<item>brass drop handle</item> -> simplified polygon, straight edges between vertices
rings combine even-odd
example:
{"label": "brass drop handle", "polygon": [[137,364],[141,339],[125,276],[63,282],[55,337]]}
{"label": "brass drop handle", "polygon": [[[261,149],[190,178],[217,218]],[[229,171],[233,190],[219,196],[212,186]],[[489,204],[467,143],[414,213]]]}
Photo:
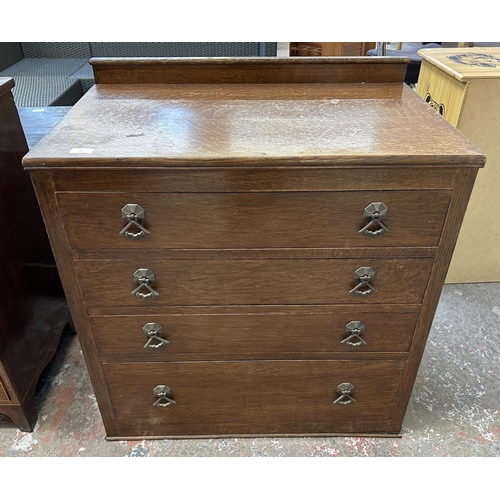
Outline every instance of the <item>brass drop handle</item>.
{"label": "brass drop handle", "polygon": [[340,342],[343,344],[348,345],[352,347],[359,347],[363,345],[367,345],[367,343],[361,336],[365,329],[365,324],[360,321],[351,321],[346,325],[345,329],[345,333],[351,334]]}
{"label": "brass drop handle", "polygon": [[[139,204],[126,204],[121,210],[122,219],[124,219],[127,223],[125,227],[121,230],[119,234],[134,240],[142,238],[151,233],[142,225],[146,218],[145,210]],[[133,226],[140,231],[133,232],[130,230]]]}
{"label": "brass drop handle", "polygon": [[377,291],[374,286],[370,283],[375,277],[375,272],[373,268],[369,267],[360,267],[355,271],[353,279],[359,283],[355,287],[351,289],[349,293],[359,296],[365,296],[376,292]]}
{"label": "brass drop handle", "polygon": [[153,404],[153,406],[158,407],[168,407],[176,404],[176,401],[170,398],[171,392],[171,388],[165,385],[158,385],[152,390],[157,399]]}
{"label": "brass drop handle", "polygon": [[[387,217],[388,212],[388,208],[383,202],[373,202],[364,209],[363,217],[368,223],[358,232],[369,237],[376,237],[390,231],[382,221]],[[378,224],[378,229],[370,229],[377,226]]]}
{"label": "brass drop handle", "polygon": [[[159,293],[150,286],[155,283],[155,277],[154,272],[148,269],[142,268],[137,270],[134,274],[134,280],[138,285],[131,293],[131,294],[143,299],[149,299],[159,295]],[[149,290],[144,293],[144,289]]]}
{"label": "brass drop handle", "polygon": [[161,325],[156,323],[146,323],[143,328],[144,333],[149,337],[143,348],[148,348],[157,349],[169,344],[169,341],[160,336],[164,333]]}
{"label": "brass drop handle", "polygon": [[337,392],[341,395],[332,403],[334,404],[345,405],[353,403],[357,401],[351,396],[351,392],[354,390],[354,385],[350,383],[342,383],[337,386]]}

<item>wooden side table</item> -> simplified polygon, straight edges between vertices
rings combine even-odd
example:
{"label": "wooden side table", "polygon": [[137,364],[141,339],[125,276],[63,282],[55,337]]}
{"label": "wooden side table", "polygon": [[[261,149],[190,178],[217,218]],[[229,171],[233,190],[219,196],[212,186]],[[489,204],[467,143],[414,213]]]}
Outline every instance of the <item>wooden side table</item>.
{"label": "wooden side table", "polygon": [[11,92],[14,82],[12,78],[0,78],[0,212],[2,216],[2,237],[0,241],[0,413],[6,414],[22,431],[32,431],[36,421],[36,414],[34,393],[39,376],[54,354],[61,334],[70,317],[38,205],[29,176],[22,168],[21,161],[28,148]]}
{"label": "wooden side table", "polygon": [[479,172],[450,266],[446,281],[450,283],[477,282],[500,282],[500,229],[498,223],[498,209],[496,205],[500,186],[500,150],[499,146],[500,114],[500,47],[470,47],[449,49],[424,49],[418,52],[423,59],[416,92],[487,155],[487,168]]}

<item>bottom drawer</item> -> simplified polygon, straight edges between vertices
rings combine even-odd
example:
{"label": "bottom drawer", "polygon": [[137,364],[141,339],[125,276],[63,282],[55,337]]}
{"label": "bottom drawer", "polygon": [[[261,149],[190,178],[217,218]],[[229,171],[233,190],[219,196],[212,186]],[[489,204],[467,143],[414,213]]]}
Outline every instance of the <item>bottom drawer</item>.
{"label": "bottom drawer", "polygon": [[[206,435],[296,434],[379,433],[389,432],[393,407],[397,399],[398,391],[405,360],[361,361],[328,361],[183,362],[102,364],[114,410],[116,435],[107,437],[148,437]],[[347,395],[340,401],[349,404],[333,404],[341,396],[337,391],[339,384],[352,384],[351,401]],[[160,386],[168,386],[172,392],[166,395],[166,389]]]}

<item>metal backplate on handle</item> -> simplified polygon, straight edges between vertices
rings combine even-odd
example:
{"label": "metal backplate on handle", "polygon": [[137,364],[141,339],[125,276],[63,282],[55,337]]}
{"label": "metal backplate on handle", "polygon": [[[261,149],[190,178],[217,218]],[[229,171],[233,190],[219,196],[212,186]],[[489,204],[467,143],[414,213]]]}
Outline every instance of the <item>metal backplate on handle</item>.
{"label": "metal backplate on handle", "polygon": [[[387,217],[388,212],[388,208],[383,202],[373,202],[364,209],[363,217],[368,223],[358,232],[370,237],[376,237],[390,231],[382,221]],[[378,225],[378,229],[373,229],[377,227]]]}
{"label": "metal backplate on handle", "polygon": [[[142,238],[151,233],[142,225],[146,218],[145,210],[139,204],[126,204],[121,210],[122,219],[124,219],[127,223],[125,227],[121,230],[119,234],[134,240]],[[133,227],[139,231],[129,231]]]}
{"label": "metal backplate on handle", "polygon": [[169,344],[169,341],[160,336],[164,333],[162,326],[156,323],[146,323],[143,328],[144,333],[149,337],[147,341],[143,347],[157,349]]}
{"label": "metal backplate on handle", "polygon": [[155,277],[154,272],[148,269],[142,268],[137,270],[134,274],[134,280],[138,285],[131,293],[131,294],[143,299],[149,299],[159,295],[159,293],[150,286],[155,283]]}
{"label": "metal backplate on handle", "polygon": [[164,385],[158,385],[152,390],[157,399],[153,404],[153,406],[160,407],[168,407],[176,404],[176,401],[170,398],[171,392],[171,387]]}
{"label": "metal backplate on handle", "polygon": [[348,292],[358,296],[365,296],[376,292],[377,291],[371,282],[375,277],[375,272],[373,268],[369,267],[360,267],[355,272],[353,278],[358,284]]}
{"label": "metal backplate on handle", "polygon": [[365,324],[360,321],[351,321],[346,325],[345,329],[345,333],[350,335],[343,340],[342,339],[341,343],[353,347],[359,347],[368,343],[361,337],[365,329]]}
{"label": "metal backplate on handle", "polygon": [[351,392],[354,390],[354,385],[350,383],[342,383],[337,386],[337,392],[341,395],[332,403],[334,404],[345,405],[353,403],[357,401],[351,396]]}

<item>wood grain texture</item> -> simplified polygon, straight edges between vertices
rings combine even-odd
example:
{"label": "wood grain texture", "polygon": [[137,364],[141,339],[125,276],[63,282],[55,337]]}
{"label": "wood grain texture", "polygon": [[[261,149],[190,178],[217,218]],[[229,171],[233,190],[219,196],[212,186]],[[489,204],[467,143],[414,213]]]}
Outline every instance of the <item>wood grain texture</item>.
{"label": "wood grain texture", "polygon": [[277,192],[387,190],[452,189],[459,168],[442,168],[432,165],[426,167],[424,176],[421,168],[400,164],[390,168],[345,168],[341,169],[329,168],[298,167],[256,168],[219,168],[141,169],[140,179],[136,171],[123,169],[110,169],[100,166],[98,176],[92,171],[75,168],[65,170],[61,169],[53,174],[57,192],[107,191],[162,193],[201,192],[219,193],[226,192]]}
{"label": "wood grain texture", "polygon": [[70,106],[46,106],[48,107],[40,108],[22,107],[18,108],[20,119],[25,133],[29,149],[33,148],[35,144],[52,129],[55,125],[71,108]]}
{"label": "wood grain texture", "polygon": [[460,166],[484,163],[484,156],[472,143],[462,136],[409,88],[403,88],[402,97],[397,99],[334,99],[252,100],[204,99],[175,99],[146,85],[135,86],[143,95],[138,106],[136,100],[119,92],[115,85],[98,85],[89,90],[60,122],[22,159],[26,168],[68,168],[68,162],[76,162],[79,168],[94,168],[100,165],[124,169],[131,166],[136,168],[198,166],[295,166],[300,165],[344,167],[348,165],[364,166],[414,164]]}
{"label": "wood grain texture", "polygon": [[[5,345],[26,321],[28,311],[23,307],[22,264],[26,251],[21,242],[11,235],[19,237],[19,228],[15,228],[14,220],[10,217],[3,221],[3,231],[4,235],[0,243],[0,297],[1,301],[0,312],[0,377],[4,379],[4,384],[14,396],[14,390],[10,383],[2,363]],[[27,151],[27,147],[11,93],[14,82],[12,78],[0,78],[0,211],[5,214],[9,213],[11,200],[17,203],[15,194],[19,193],[22,199],[25,195],[23,191],[23,178],[25,173],[21,171],[21,158]],[[28,240],[32,233],[33,227],[27,227]],[[20,216],[26,220],[26,214],[21,212]]]}
{"label": "wood grain texture", "polygon": [[[187,353],[171,355],[161,359],[154,359],[154,356],[147,356],[139,358],[128,354],[102,355],[100,360],[104,363],[124,363],[140,361],[153,362],[177,362],[204,361],[208,362],[231,361],[255,361],[266,360],[270,361],[275,360],[280,361],[285,359],[283,354],[277,351],[269,353],[230,354],[225,352],[221,353],[208,353],[196,357]],[[357,361],[364,360],[397,360],[406,359],[408,355],[408,351],[398,351],[356,352],[308,351],[307,353],[301,352],[292,352],[286,353],[286,359],[299,361],[304,360],[305,356],[309,360],[341,360],[339,361],[353,360]]]}
{"label": "wood grain texture", "polygon": [[4,378],[9,391],[12,396],[9,401],[0,402],[0,413],[6,414],[21,431],[32,432],[38,418],[35,401],[35,393],[38,381],[42,373],[55,354],[63,329],[70,320],[66,302],[63,297],[50,300],[46,298],[38,299],[33,307],[33,317],[20,334],[7,346],[0,372],[0,376]]}
{"label": "wood grain texture", "polygon": [[[173,305],[219,305],[272,304],[420,304],[425,290],[433,259],[345,259],[243,260],[177,260],[173,261],[140,259],[115,261],[74,261],[84,299],[88,306],[106,305],[127,307],[150,303],[158,306]],[[155,273],[156,281],[153,287],[159,295],[148,301],[130,294],[138,285],[134,282],[134,272],[140,268],[147,268]],[[372,267],[376,273],[373,283],[378,292],[362,297],[356,296],[348,292],[357,284],[353,279],[354,271],[363,266]]]}
{"label": "wood grain texture", "polygon": [[[404,360],[391,361],[300,361],[147,363],[103,364],[113,404],[116,409],[118,435],[139,436],[199,434],[260,434],[354,432],[388,432],[391,412],[397,398],[398,379],[404,366]],[[156,400],[152,389],[158,385],[168,385],[177,404],[162,409],[152,405]],[[336,387],[342,382],[351,382],[355,387],[353,395],[357,402],[347,405],[333,405],[338,396]]]}
{"label": "wood grain texture", "polygon": [[[293,100],[358,99],[386,99],[401,98],[403,87],[401,82],[385,83],[284,83],[280,83],[249,83],[231,84],[233,83],[207,85],[206,83],[182,84],[149,84],[139,90],[136,85],[118,84],[113,85],[115,92],[119,92],[122,99],[149,99],[153,90],[158,95],[171,99],[213,101],[216,95],[218,100],[226,101],[239,100],[243,101],[256,100],[273,100],[286,101]],[[102,98],[114,98],[117,94],[104,94]]]}
{"label": "wood grain texture", "polygon": [[[336,311],[350,312],[360,314],[373,312],[373,306],[369,304],[339,305],[310,305],[304,306],[298,305],[274,305],[242,306],[165,306],[160,309],[150,303],[149,304],[141,303],[136,306],[127,307],[126,312],[120,307],[112,307],[100,306],[87,308],[89,316],[139,316],[144,315],[157,316],[162,314],[175,315],[206,315],[210,314],[223,315],[242,314],[240,315],[265,314],[332,314]],[[377,304],[376,309],[377,313],[414,313],[420,311],[420,305],[416,304],[404,305]]]}
{"label": "wood grain texture", "polygon": [[0,239],[0,376],[2,383],[0,390],[0,413],[13,414],[14,422],[24,431],[32,431],[36,418],[34,390],[40,374],[55,352],[62,329],[69,319],[59,279],[39,208],[28,173],[23,170],[21,160],[28,150],[25,137],[11,91],[14,84],[13,79],[0,78],[0,212],[2,216],[2,235]]}
{"label": "wood grain texture", "polygon": [[[212,193],[208,194],[104,193],[63,193],[58,195],[58,204],[70,246],[79,249],[222,249],[255,248],[347,248],[362,247],[437,246],[452,190],[422,191],[373,191],[314,193]],[[142,225],[151,233],[135,241],[118,233],[129,223],[122,220],[121,209],[128,204],[139,204],[146,212],[146,219]],[[367,223],[363,216],[365,208],[374,202],[383,202],[388,208],[388,215],[382,222],[390,231],[375,238],[358,233]],[[375,221],[370,228],[374,231],[381,228]],[[129,231],[136,234],[141,229],[132,226]]]}
{"label": "wood grain texture", "polygon": [[428,62],[424,60],[421,66],[417,88],[417,94],[423,99],[430,99],[438,107],[437,111],[439,111],[439,106],[443,106],[442,116],[453,126],[457,126],[467,89],[467,84],[458,81],[449,75],[440,70]]}
{"label": "wood grain texture", "polygon": [[[318,433],[296,433],[291,432],[287,433],[274,434],[270,433],[256,434],[235,433],[231,433],[230,437],[239,439],[250,438],[254,439],[260,437],[275,438],[293,437],[297,438],[304,437],[342,437],[384,438],[400,438],[403,436],[398,433],[359,433],[355,432],[349,433],[338,432]],[[229,436],[226,434],[217,434],[201,435],[192,434],[188,435],[162,435],[148,436],[148,440],[179,439],[224,439]],[[115,441],[142,441],[144,437],[140,436],[121,435],[113,437],[106,437],[106,441],[112,442]]]}
{"label": "wood grain texture", "polygon": [[277,84],[300,83],[379,83],[402,82],[409,60],[405,58],[372,58],[368,57],[340,58],[309,58],[298,61],[293,58],[137,58],[133,60],[129,58],[92,58],[89,63],[93,66],[94,78],[97,84],[195,84],[268,83]]}
{"label": "wood grain texture", "polygon": [[[228,355],[234,359],[244,359],[245,355],[262,356],[279,356],[285,359],[292,353],[308,356],[308,353],[343,353],[408,352],[418,313],[379,313],[376,309],[362,313],[343,308],[322,313],[296,314],[291,313],[267,314],[256,311],[251,314],[242,314],[235,311],[231,314],[217,314],[210,310],[203,314],[168,315],[163,312],[153,315],[92,317],[91,321],[95,340],[101,356],[127,355],[151,361],[166,361],[182,354],[186,360],[203,360],[206,354]],[[143,331],[144,325],[151,322],[160,324],[164,332],[163,337],[170,343],[160,348],[144,348],[149,338]],[[361,321],[367,326],[362,336],[367,344],[354,347],[340,343],[351,335],[345,333],[346,325],[352,321]],[[160,341],[154,340],[151,345],[158,345]],[[351,342],[359,341],[355,337]]]}
{"label": "wood grain texture", "polygon": [[[434,257],[437,251],[437,247],[362,247],[360,248],[295,248],[289,249],[285,248],[273,249],[229,249],[207,250],[155,249],[147,251],[148,259],[155,260],[249,260],[304,259],[338,259],[349,258],[353,259],[394,258],[425,258]],[[73,249],[72,253],[74,260],[123,260],[124,250],[92,249]],[[127,249],[127,254],[130,258],[143,256],[141,250]]]}
{"label": "wood grain texture", "polygon": [[19,430],[25,432],[33,432],[37,419],[37,413],[35,404],[34,393],[30,393],[28,397],[23,402],[18,404],[2,405],[0,407],[0,413],[7,415]]}
{"label": "wood grain texture", "polygon": [[[15,250],[15,260],[19,263],[46,266],[54,263],[40,211],[28,173],[23,170],[21,161],[28,151],[28,147],[17,109],[11,93],[5,89],[14,83],[5,82],[3,88],[7,91],[0,96],[0,172],[1,176],[0,185],[0,197],[3,203],[2,212],[10,215],[4,219],[4,235],[2,239],[6,245],[12,245]],[[28,275],[23,284],[28,287],[34,284]],[[21,276],[21,270],[17,270],[17,276]],[[54,281],[58,280],[56,272]],[[50,283],[46,283],[46,287],[50,287]]]}
{"label": "wood grain texture", "polygon": [[[298,438],[303,437],[345,437],[380,438],[399,438],[403,436],[398,433],[390,433],[386,432],[382,433],[370,432],[330,432],[326,433],[294,432],[286,432],[279,434],[274,434],[266,432],[266,437],[273,438],[294,437]],[[235,433],[215,434],[205,434],[199,436],[195,434],[185,434],[148,436],[148,440],[157,439],[225,439],[229,438],[246,439],[254,439],[263,436],[260,434],[248,434],[241,432],[233,432]],[[106,441],[142,441],[144,437],[140,436],[121,435],[114,437],[106,437]]]}
{"label": "wood grain texture", "polygon": [[34,388],[42,371],[55,354],[63,329],[70,320],[67,304],[64,297],[34,297],[29,300],[25,299],[23,306],[27,311],[25,322],[21,328],[16,328],[6,341],[2,355],[1,363],[7,376],[8,382],[12,389],[13,399],[20,403]]}
{"label": "wood grain texture", "polygon": [[9,399],[9,397],[6,390],[3,385],[1,379],[0,381],[0,401],[8,401]]}
{"label": "wood grain texture", "polygon": [[[365,89],[336,81],[372,74],[372,65],[361,58],[332,63],[329,59],[286,62],[269,58],[265,60],[101,61],[95,65],[98,82],[23,160],[34,180],[109,438],[256,435],[398,435],[476,171],[485,163],[484,155],[403,83],[403,73],[384,58],[376,66],[384,83],[367,83]],[[391,244],[363,243],[348,234],[354,221],[349,214],[336,219],[338,203],[356,213],[366,192],[390,196]],[[119,211],[132,195],[144,202],[152,238],[122,244],[111,237],[123,227]],[[376,293],[361,298],[350,294],[355,269],[366,266],[374,268]],[[133,295],[135,270],[146,267],[154,271],[157,297],[147,301]],[[367,345],[362,352],[340,344],[347,321],[365,321]],[[163,322],[169,346],[144,354],[145,322]],[[353,382],[356,403],[344,406],[333,405],[338,383]],[[174,407],[157,408],[152,388],[165,384],[173,388]],[[388,72],[401,83],[401,95],[389,96],[398,83],[387,78]]]}

